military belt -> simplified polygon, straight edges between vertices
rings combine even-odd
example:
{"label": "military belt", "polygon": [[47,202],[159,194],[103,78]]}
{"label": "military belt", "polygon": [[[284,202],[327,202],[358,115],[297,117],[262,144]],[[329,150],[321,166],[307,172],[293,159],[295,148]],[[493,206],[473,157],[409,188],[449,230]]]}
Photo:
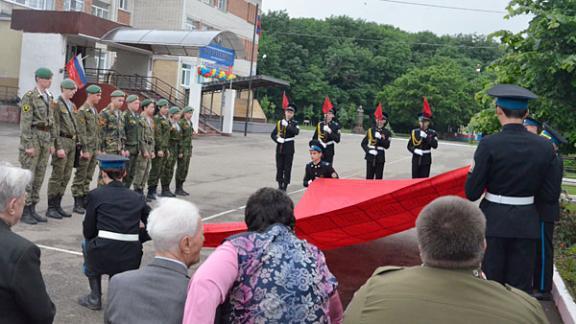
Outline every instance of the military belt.
{"label": "military belt", "polygon": [[107,231],[103,230],[99,230],[98,233],[98,237],[103,238],[120,241],[126,241],[128,242],[139,241],[139,235],[137,234],[124,234]]}
{"label": "military belt", "polygon": [[62,137],[70,139],[75,139],[75,135],[71,135],[67,134],[61,132],[59,136]]}
{"label": "military belt", "polygon": [[39,130],[47,132],[48,131],[50,131],[50,127],[38,125],[33,125],[32,127]]}
{"label": "military belt", "polygon": [[384,151],[385,149],[384,147],[380,146],[376,146],[368,145],[369,150],[370,149],[374,149]]}
{"label": "military belt", "polygon": [[326,142],[326,143],[321,140],[320,141],[321,145],[325,148],[329,145],[333,145],[336,143],[333,141]]}
{"label": "military belt", "polygon": [[293,137],[289,138],[284,138],[284,142],[289,142],[294,141],[295,138]]}
{"label": "military belt", "polygon": [[431,152],[431,150],[424,150],[418,149],[414,149],[414,153],[420,155],[426,154],[430,154]]}
{"label": "military belt", "polygon": [[534,196],[522,197],[516,197],[497,195],[487,192],[484,198],[489,201],[495,203],[507,205],[530,205],[534,203]]}

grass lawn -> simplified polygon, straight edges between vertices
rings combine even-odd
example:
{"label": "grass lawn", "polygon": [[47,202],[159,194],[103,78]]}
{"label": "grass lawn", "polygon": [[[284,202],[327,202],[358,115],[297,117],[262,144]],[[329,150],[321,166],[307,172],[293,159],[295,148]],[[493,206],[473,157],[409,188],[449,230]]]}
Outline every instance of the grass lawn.
{"label": "grass lawn", "polygon": [[576,195],[576,186],[567,185],[563,185],[562,188],[570,195]]}

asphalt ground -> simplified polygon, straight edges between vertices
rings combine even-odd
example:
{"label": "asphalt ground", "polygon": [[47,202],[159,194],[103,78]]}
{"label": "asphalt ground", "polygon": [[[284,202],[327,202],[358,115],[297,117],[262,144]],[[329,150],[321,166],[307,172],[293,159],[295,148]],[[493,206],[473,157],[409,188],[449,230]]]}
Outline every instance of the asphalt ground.
{"label": "asphalt ground", "polygon": [[[209,136],[195,139],[191,167],[184,187],[191,195],[187,198],[198,206],[205,222],[220,222],[241,221],[243,217],[243,207],[250,194],[262,187],[276,187],[274,154],[276,146],[267,134],[250,134],[246,137],[236,132],[232,137]],[[38,244],[42,251],[42,271],[49,293],[57,308],[55,323],[103,323],[103,312],[92,311],[77,305],[76,299],[89,291],[88,283],[82,272],[81,240],[82,236],[82,215],[74,214],[72,218],[61,220],[49,220],[48,224],[34,225],[18,224],[12,230]],[[344,304],[348,302],[354,292],[378,266],[389,265],[412,266],[420,263],[413,229],[372,242],[325,252],[330,268],[340,282],[340,291]],[[365,174],[364,154],[360,146],[362,135],[343,134],[341,143],[337,145],[334,166],[341,178],[363,178]],[[440,142],[438,150],[434,151],[431,174],[435,175],[470,164],[475,147],[464,143]],[[411,174],[411,154],[406,150],[407,139],[394,138],[386,154],[385,179],[409,178]],[[313,132],[302,131],[296,141],[296,152],[293,165],[292,182],[287,191],[296,204],[305,192],[302,184],[305,164],[310,161],[307,146]],[[0,124],[0,160],[18,165],[19,130],[17,125]],[[37,210],[43,213],[46,209],[46,187],[51,170],[49,166]],[[561,323],[554,305],[548,302],[545,306],[552,323]],[[153,256],[153,244],[149,242],[144,245],[143,264],[147,264]],[[63,208],[71,212],[73,201],[69,186],[63,201]],[[106,304],[107,280],[103,280],[103,303]],[[212,249],[202,249],[202,261],[211,253]],[[193,274],[195,267],[189,272]]]}

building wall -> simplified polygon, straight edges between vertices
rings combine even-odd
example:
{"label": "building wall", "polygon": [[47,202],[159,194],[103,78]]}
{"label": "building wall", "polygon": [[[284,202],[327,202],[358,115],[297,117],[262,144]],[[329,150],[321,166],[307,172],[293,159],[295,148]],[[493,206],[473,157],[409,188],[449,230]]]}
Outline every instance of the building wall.
{"label": "building wall", "polygon": [[153,75],[166,82],[175,88],[182,90],[179,79],[180,77],[179,70],[180,72],[180,66],[179,62],[177,58],[157,57],[153,59]]}
{"label": "building wall", "polygon": [[160,1],[156,0],[139,0],[133,10],[133,27],[137,28],[146,29],[175,30],[182,30],[184,23],[184,0],[164,0]]}
{"label": "building wall", "polygon": [[127,11],[120,9],[118,9],[117,12],[117,22],[127,25],[131,25],[131,13]]}
{"label": "building wall", "polygon": [[22,38],[22,34],[21,32],[10,29],[10,20],[0,20],[0,38],[2,41],[2,46],[0,46],[0,70],[0,85],[9,86],[18,86],[18,80],[20,65],[20,57]]}

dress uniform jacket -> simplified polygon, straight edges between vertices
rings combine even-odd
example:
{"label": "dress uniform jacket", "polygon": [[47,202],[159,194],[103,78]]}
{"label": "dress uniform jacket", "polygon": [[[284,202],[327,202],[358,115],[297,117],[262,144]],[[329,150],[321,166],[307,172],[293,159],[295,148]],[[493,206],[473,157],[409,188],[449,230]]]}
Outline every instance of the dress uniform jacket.
{"label": "dress uniform jacket", "polygon": [[[376,162],[381,163],[385,162],[385,153],[384,149],[388,149],[390,146],[390,142],[391,132],[387,129],[378,129],[375,127],[371,127],[367,132],[361,143],[361,147],[362,147],[365,153],[365,159],[370,162],[376,160]],[[369,151],[372,150],[377,150],[377,155],[370,154]],[[381,134],[381,138],[379,140],[376,136],[377,132]]]}
{"label": "dress uniform jacket", "polygon": [[[432,163],[432,159],[430,151],[433,147],[435,150],[438,146],[437,134],[433,129],[428,129],[424,131],[418,128],[412,130],[410,138],[408,142],[407,148],[413,155],[413,163],[416,162],[420,165],[428,165]],[[419,155],[417,149],[424,151],[428,151],[429,152]],[[422,138],[420,131],[422,131],[427,134],[426,138]]]}
{"label": "dress uniform jacket", "polygon": [[9,227],[4,221],[0,220],[0,275],[0,322],[14,324],[47,324],[52,323],[55,315],[55,307],[47,293],[40,269],[40,249],[31,242],[11,231]]}
{"label": "dress uniform jacket", "polygon": [[[294,137],[299,134],[298,122],[292,119],[293,120],[288,121],[288,125],[284,127],[281,123],[281,120],[277,121],[276,125],[271,133],[271,137],[273,141],[277,143],[276,150],[276,154],[285,154],[287,155],[294,154],[295,150],[294,145]],[[277,140],[280,137],[285,139],[284,143],[278,143]]]}
{"label": "dress uniform jacket", "polygon": [[147,223],[147,218],[150,210],[142,195],[128,189],[120,181],[114,181],[109,184],[91,191],[88,195],[88,200],[85,217],[83,223],[83,233],[86,243],[87,264],[89,271],[99,275],[104,274],[112,275],[129,270],[136,269],[140,266],[142,254],[142,241],[123,241],[99,237],[99,231],[106,231],[121,234],[133,234],[141,236],[140,222]]}
{"label": "dress uniform jacket", "polygon": [[415,323],[446,324],[455,323],[478,324],[496,323],[501,324],[543,324],[548,322],[544,313],[538,302],[520,290],[478,277],[477,270],[453,270],[423,266],[404,269],[397,267],[382,267],[377,269],[373,275],[355,294],[347,308],[344,317],[344,324],[368,324],[377,323],[410,324]]}
{"label": "dress uniform jacket", "polygon": [[[341,135],[340,130],[341,126],[337,122],[333,121],[327,124],[323,121],[318,123],[314,134],[312,139],[319,140],[323,147],[323,161],[326,161],[332,164],[335,153],[335,143],[339,143],[341,139]],[[330,133],[324,131],[324,126],[326,125],[330,128],[332,132]]]}
{"label": "dress uniform jacket", "polygon": [[338,178],[338,175],[330,163],[323,161],[315,165],[314,162],[307,163],[305,171],[305,176],[303,182],[304,187],[308,187],[308,182],[317,178]]}

